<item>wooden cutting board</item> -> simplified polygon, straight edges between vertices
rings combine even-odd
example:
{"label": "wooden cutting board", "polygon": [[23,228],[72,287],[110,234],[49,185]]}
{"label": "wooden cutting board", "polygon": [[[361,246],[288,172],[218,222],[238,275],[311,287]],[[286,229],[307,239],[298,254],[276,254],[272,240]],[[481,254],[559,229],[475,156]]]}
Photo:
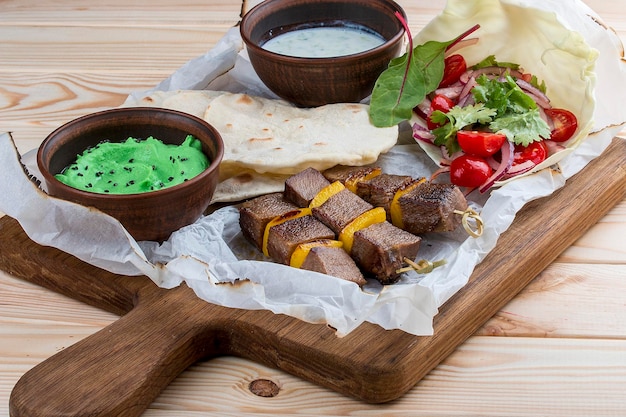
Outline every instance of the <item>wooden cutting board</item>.
{"label": "wooden cutting board", "polygon": [[476,269],[468,284],[442,307],[434,322],[434,336],[418,337],[396,330],[390,332],[367,322],[345,337],[337,339],[332,329],[322,324],[308,324],[293,318],[264,311],[248,311],[217,306],[199,300],[186,285],[170,290],[160,289],[147,278],[120,276],[98,269],[56,249],[37,245],[26,236],[16,221],[6,216],[0,219],[0,269],[18,277],[122,316],[116,322],[54,355],[25,374],[14,387],[10,400],[11,416],[139,416],[168,384],[194,362],[219,355],[237,355],[293,374],[366,402],[381,403],[400,397],[436,366],[520,291],[541,271],[626,195],[626,141],[616,138],[604,154],[567,182],[566,186],[549,197],[529,203],[518,215],[510,229],[501,236],[497,246]]}

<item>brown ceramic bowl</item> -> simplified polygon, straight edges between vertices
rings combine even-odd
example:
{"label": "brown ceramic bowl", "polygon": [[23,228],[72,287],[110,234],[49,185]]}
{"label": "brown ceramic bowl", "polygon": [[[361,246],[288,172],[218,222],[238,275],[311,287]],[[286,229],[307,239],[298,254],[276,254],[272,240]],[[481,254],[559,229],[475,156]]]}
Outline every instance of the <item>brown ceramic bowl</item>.
{"label": "brown ceramic bowl", "polygon": [[[220,134],[210,125],[201,119],[185,113],[167,109],[138,107],[114,109],[90,114],[71,121],[52,132],[43,142],[38,150],[37,162],[50,195],[98,209],[116,218],[136,240],[165,241],[172,232],[197,220],[207,208],[218,183],[218,168],[223,156],[224,148]],[[54,176],[75,161],[78,154],[106,139],[112,142],[121,142],[130,137],[142,139],[152,136],[167,144],[181,144],[189,133],[201,141],[203,150],[210,160],[210,166],[199,175],[181,184],[151,192],[128,194],[107,194],[93,193],[76,189],[57,180]]]}
{"label": "brown ceramic bowl", "polygon": [[[405,31],[395,13],[399,12],[406,20],[406,15],[400,6],[391,0],[265,0],[245,14],[241,22],[240,31],[252,65],[259,77],[267,87],[280,97],[299,106],[310,107],[339,102],[358,102],[370,95],[377,78],[388,66],[389,61],[401,53]],[[387,41],[375,48],[356,54],[325,58],[306,58],[283,55],[265,50],[261,46],[273,36],[305,26],[337,25],[337,22],[346,22],[363,26],[381,35]]]}

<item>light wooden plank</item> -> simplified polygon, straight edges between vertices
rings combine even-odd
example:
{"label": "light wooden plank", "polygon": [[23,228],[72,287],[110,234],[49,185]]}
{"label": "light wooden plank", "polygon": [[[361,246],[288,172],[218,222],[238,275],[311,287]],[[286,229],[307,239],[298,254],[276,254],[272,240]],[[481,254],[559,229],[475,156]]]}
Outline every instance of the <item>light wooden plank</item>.
{"label": "light wooden plank", "polygon": [[78,26],[74,27],[28,27],[24,26],[4,27],[3,32],[3,41],[0,45],[1,69],[6,72],[69,72],[143,74],[157,73],[164,78],[190,59],[204,53],[222,37],[231,25],[203,27],[178,27],[165,29],[160,27],[115,27]]}
{"label": "light wooden plank", "polygon": [[558,258],[557,262],[586,263],[605,263],[626,265],[626,199],[624,199],[613,208],[603,219],[590,229]]}
{"label": "light wooden plank", "polygon": [[206,26],[214,24],[231,24],[239,19],[241,8],[241,2],[236,0],[219,0],[209,2],[205,1],[193,0],[182,2],[174,2],[166,0],[151,0],[148,8],[144,3],[129,2],[124,0],[113,0],[101,1],[93,4],[81,3],[79,7],[76,1],[72,0],[53,1],[13,0],[1,2],[3,11],[0,15],[0,26],[8,24],[21,25],[82,26],[86,25],[93,26],[138,26],[155,25],[178,26]]}
{"label": "light wooden plank", "polygon": [[626,305],[623,300],[626,289],[626,278],[623,265],[561,263],[553,263],[528,285],[528,286],[482,327],[478,334],[482,335],[539,337],[610,338],[626,340]]}
{"label": "light wooden plank", "polygon": [[0,131],[12,132],[19,151],[23,153],[37,147],[50,132],[62,124],[86,114],[119,106],[124,102],[130,92],[146,90],[155,86],[164,78],[165,74],[124,74],[120,73],[52,72],[48,73],[34,72],[0,72],[0,107],[2,114],[0,121]]}
{"label": "light wooden plank", "polygon": [[[555,339],[474,337],[462,346],[404,397],[392,403],[381,405],[365,404],[327,390],[280,371],[237,358],[223,357],[193,365],[169,386],[144,413],[145,417],[207,415],[233,415],[241,416],[264,415],[298,415],[309,416],[332,415],[387,416],[409,415],[414,416],[452,415],[509,416],[524,415],[559,416],[604,416],[621,415],[626,406],[623,393],[626,388],[626,358],[623,354],[626,342],[614,340]],[[9,382],[18,377],[30,367],[22,358],[2,355],[0,379]],[[249,382],[259,378],[268,379],[278,384],[281,390],[275,398],[262,398],[253,395],[248,389]],[[7,401],[0,401],[0,413],[6,412]],[[9,392],[0,392],[0,396],[5,397]]]}
{"label": "light wooden plank", "polygon": [[[146,412],[145,416],[242,415],[429,415],[586,415],[623,415],[626,409],[623,397],[626,371],[624,361],[624,305],[619,302],[624,286],[619,267],[588,265],[593,262],[624,264],[624,251],[613,243],[623,241],[625,199],[563,255],[490,323],[500,326],[500,335],[549,335],[551,339],[527,339],[520,337],[474,337],[401,400],[381,407],[360,404],[284,373],[235,358],[221,358],[195,365],[171,385]],[[27,27],[21,34],[38,33],[36,40],[47,46],[41,51],[26,39],[13,39],[22,47],[8,50],[0,42],[0,71],[4,69],[6,52],[11,52],[8,72],[0,72],[0,131],[15,130],[20,144],[28,149],[67,116],[72,117],[115,103],[136,85],[141,89],[151,87],[188,59],[205,50],[204,39],[198,41],[196,33],[205,33],[204,22],[221,25],[210,38],[216,42],[237,12],[230,10],[231,1],[219,0],[220,11],[205,2],[174,3],[163,0],[154,0],[148,7],[119,0],[108,0],[94,5],[66,0],[62,2],[14,0],[1,2],[0,21],[3,34]],[[0,338],[0,415],[7,415],[10,390],[19,377],[35,364],[103,326],[116,317],[58,295],[0,274]],[[107,54],[120,54],[118,62],[104,63],[87,35],[87,26],[97,26],[101,37],[126,26],[154,26],[149,32],[157,35],[153,40],[130,33],[132,43],[114,35],[104,49]],[[619,33],[626,34],[626,12],[621,0],[587,0],[589,5],[608,18]],[[402,0],[414,30],[424,25],[444,5],[444,0],[436,0],[427,6]],[[260,399],[247,391],[247,383],[260,376],[276,380],[283,387],[278,398]],[[15,80],[35,77],[44,89],[22,84],[15,89]],[[74,26],[68,41],[56,26]],[[160,24],[179,28],[168,42],[169,30]],[[155,54],[165,52],[170,57],[155,63]],[[41,55],[51,71],[32,58]],[[170,49],[178,44],[186,44],[170,55]],[[592,340],[568,339],[572,337],[596,337]],[[416,13],[426,6],[426,14]],[[13,100],[7,108],[6,98]]]}
{"label": "light wooden plank", "polygon": [[[20,323],[38,326],[47,326],[49,330],[54,331],[57,325],[77,327],[86,327],[91,332],[99,330],[119,318],[119,316],[94,307],[23,280],[13,278],[7,273],[0,271],[0,292],[3,296],[3,300],[0,304],[0,323]],[[46,329],[42,329],[42,334],[46,334]],[[75,312],[79,310],[79,315]]]}

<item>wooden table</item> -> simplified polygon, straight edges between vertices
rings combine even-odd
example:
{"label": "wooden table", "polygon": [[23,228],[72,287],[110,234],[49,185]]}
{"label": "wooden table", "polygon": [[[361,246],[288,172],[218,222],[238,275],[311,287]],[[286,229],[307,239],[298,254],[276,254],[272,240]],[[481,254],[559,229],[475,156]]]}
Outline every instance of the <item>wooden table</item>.
{"label": "wooden table", "polygon": [[[521,293],[406,395],[393,403],[373,406],[353,400],[285,373],[238,358],[224,357],[193,365],[169,386],[144,414],[148,416],[253,415],[426,415],[607,416],[626,415],[626,346],[626,200],[622,201],[541,274]],[[190,59],[205,52],[238,20],[242,6],[237,0],[189,1],[182,3],[160,0],[60,1],[8,0],[0,3],[0,131],[11,131],[21,152],[35,148],[52,129],[79,115],[120,105],[131,91],[149,89]],[[73,343],[101,329],[119,318],[0,272],[0,416],[8,415],[9,394],[17,380],[29,369]],[[621,0],[588,0],[588,4],[626,40],[626,13]],[[426,6],[402,0],[415,32],[444,7],[444,1],[438,0]],[[271,398],[258,397],[249,390],[251,381],[268,378],[280,387],[279,395]]]}

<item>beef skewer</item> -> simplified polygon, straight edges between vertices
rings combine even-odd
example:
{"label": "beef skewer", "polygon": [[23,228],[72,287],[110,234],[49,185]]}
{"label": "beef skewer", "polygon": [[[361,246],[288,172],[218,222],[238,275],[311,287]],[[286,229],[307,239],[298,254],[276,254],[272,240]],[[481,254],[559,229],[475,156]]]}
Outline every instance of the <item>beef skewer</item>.
{"label": "beef skewer", "polygon": [[413,260],[417,255],[421,241],[420,237],[398,228],[387,221],[385,209],[375,207],[347,189],[339,182],[331,183],[317,170],[310,168],[288,178],[285,183],[284,197],[301,206],[309,205],[313,216],[333,230],[344,244],[344,249],[348,252],[363,271],[374,276],[383,284],[389,284],[397,281],[406,258]]}
{"label": "beef skewer", "polygon": [[[379,167],[357,167],[337,166],[323,172],[324,177],[330,182],[339,181],[353,189],[355,193],[366,201],[377,207],[382,207],[386,210],[388,221],[400,228],[418,235],[430,232],[446,232],[455,230],[461,223],[470,236],[477,237],[482,233],[482,222],[477,213],[470,209],[464,196],[460,189],[452,184],[441,184],[429,182],[424,178],[414,178],[410,176],[388,174],[382,173]],[[474,218],[477,230],[473,230],[467,222],[468,218]]]}
{"label": "beef skewer", "polygon": [[343,244],[335,239],[335,233],[329,228],[311,215],[309,209],[302,209],[284,199],[282,193],[273,193],[258,197],[243,203],[239,208],[241,229],[243,236],[265,255],[280,263],[333,276],[355,282],[362,287],[366,282],[362,273],[354,261],[343,248]]}

